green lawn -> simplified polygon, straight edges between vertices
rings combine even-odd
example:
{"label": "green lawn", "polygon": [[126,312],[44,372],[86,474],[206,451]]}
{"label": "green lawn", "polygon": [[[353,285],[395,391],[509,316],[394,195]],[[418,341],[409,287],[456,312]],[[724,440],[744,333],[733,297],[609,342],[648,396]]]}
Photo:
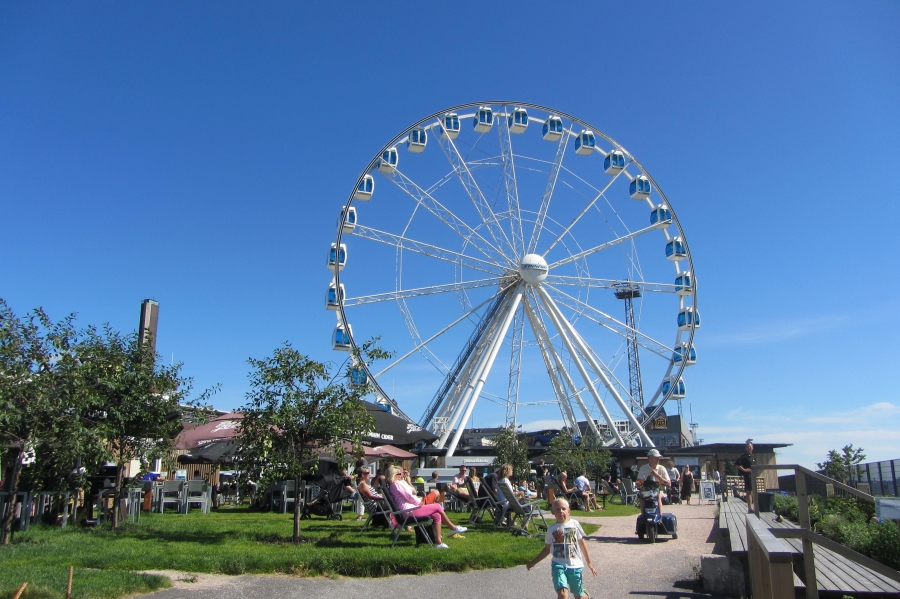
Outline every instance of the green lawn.
{"label": "green lawn", "polygon": [[[317,518],[300,522],[304,542],[295,547],[290,541],[292,522],[289,515],[253,512],[241,507],[204,514],[144,514],[139,525],[127,525],[120,533],[103,528],[89,529],[33,527],[27,533],[17,533],[13,545],[0,548],[0,599],[11,596],[24,580],[51,593],[33,597],[63,597],[68,565],[75,566],[74,596],[78,598],[111,598],[168,587],[171,581],[164,577],[134,574],[139,571],[169,569],[190,572],[236,574],[277,572],[303,576],[321,575],[375,577],[392,575],[509,567],[525,563],[541,550],[542,538],[526,538],[492,530],[488,524],[474,525],[462,540],[443,536],[450,549],[443,551],[415,546],[415,536],[406,532],[393,550],[386,530],[376,529],[360,533],[361,523],[352,519],[335,522]],[[449,513],[452,520],[465,525],[467,514]],[[598,525],[585,524],[587,534],[597,531]],[[582,516],[613,515],[596,512]]]}

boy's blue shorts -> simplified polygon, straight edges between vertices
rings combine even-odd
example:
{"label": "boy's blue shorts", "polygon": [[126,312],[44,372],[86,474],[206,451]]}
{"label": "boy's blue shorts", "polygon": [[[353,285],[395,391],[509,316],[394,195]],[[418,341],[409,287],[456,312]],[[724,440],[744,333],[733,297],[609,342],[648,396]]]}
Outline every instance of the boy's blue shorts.
{"label": "boy's blue shorts", "polygon": [[566,568],[563,564],[552,563],[552,577],[554,586],[554,590],[558,591],[563,588],[568,588],[571,594],[579,597],[584,595],[582,576],[582,568]]}

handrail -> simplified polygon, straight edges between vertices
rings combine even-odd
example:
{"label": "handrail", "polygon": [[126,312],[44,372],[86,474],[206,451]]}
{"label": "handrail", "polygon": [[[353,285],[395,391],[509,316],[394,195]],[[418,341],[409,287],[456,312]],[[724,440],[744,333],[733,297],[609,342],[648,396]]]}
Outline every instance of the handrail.
{"label": "handrail", "polygon": [[792,554],[791,548],[775,536],[757,516],[749,513],[746,518],[746,526],[751,588],[754,598],[763,599],[793,599],[794,593]]}
{"label": "handrail", "polygon": [[[833,550],[833,546],[837,544],[811,531],[811,523],[809,511],[809,502],[806,484],[806,476],[834,485],[837,488],[868,501],[874,502],[874,497],[835,480],[815,472],[796,464],[751,465],[751,476],[755,479],[758,473],[763,470],[793,470],[795,474],[795,479],[800,525],[800,532],[794,537],[802,539],[806,595],[807,599],[818,599],[818,586],[816,581],[815,562],[813,550],[813,542],[819,543]],[[755,486],[752,491],[755,517],[759,519],[759,511],[758,492]],[[842,551],[834,551],[867,567],[867,560],[861,560]],[[792,534],[772,531],[774,535],[788,537]],[[882,569],[870,568],[880,573]]]}
{"label": "handrail", "polygon": [[803,529],[795,529],[784,528],[769,530],[775,538],[796,538],[801,539],[808,538],[814,542],[852,561],[856,562],[885,577],[900,582],[900,572],[871,558],[846,547],[818,533]]}
{"label": "handrail", "polygon": [[865,493],[829,477],[795,464],[787,464],[783,465],[775,464],[770,465],[753,465],[751,469],[754,474],[758,470],[773,470],[792,469],[813,478],[832,485],[836,488],[854,495],[860,498],[874,503],[875,499],[872,495]]}

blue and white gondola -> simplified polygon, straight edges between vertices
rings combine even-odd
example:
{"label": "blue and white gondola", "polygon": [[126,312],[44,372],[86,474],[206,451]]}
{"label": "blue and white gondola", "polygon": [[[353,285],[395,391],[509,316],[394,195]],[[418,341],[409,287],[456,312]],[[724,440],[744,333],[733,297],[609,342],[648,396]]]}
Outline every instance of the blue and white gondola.
{"label": "blue and white gondola", "polygon": [[327,265],[329,270],[342,270],[346,264],[347,256],[347,251],[346,244],[341,243],[339,249],[335,243],[332,242],[328,257]]}
{"label": "blue and white gondola", "polygon": [[492,109],[488,106],[481,106],[476,112],[474,119],[474,128],[477,133],[486,133],[490,131],[492,127],[494,118]]}
{"label": "blue and white gondola", "polygon": [[544,140],[554,142],[559,140],[563,134],[563,124],[561,118],[557,116],[549,116],[542,127],[542,135]]}
{"label": "blue and white gondola", "polygon": [[354,195],[354,199],[362,201],[369,201],[373,195],[374,189],[374,179],[370,174],[366,174],[360,183]]}
{"label": "blue and white gondola", "polygon": [[639,175],[631,181],[629,188],[629,192],[632,199],[639,200],[647,199],[651,193],[651,184],[648,178],[643,175]]}
{"label": "blue and white gondola", "polygon": [[384,151],[378,162],[378,170],[383,174],[391,174],[396,170],[398,163],[398,152],[395,146]]}
{"label": "blue and white gondola", "polygon": [[510,133],[521,134],[525,132],[528,126],[528,116],[527,112],[524,108],[516,107],[511,115],[508,116],[508,126]]}

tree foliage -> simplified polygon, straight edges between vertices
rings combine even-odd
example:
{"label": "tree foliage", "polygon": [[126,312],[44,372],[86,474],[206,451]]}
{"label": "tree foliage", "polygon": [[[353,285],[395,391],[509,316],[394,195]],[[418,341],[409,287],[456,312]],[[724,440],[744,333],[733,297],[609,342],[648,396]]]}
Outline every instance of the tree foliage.
{"label": "tree foliage", "polygon": [[[258,480],[292,479],[299,489],[301,477],[317,473],[320,455],[327,452],[338,458],[344,458],[343,441],[350,441],[354,453],[360,451],[362,439],[374,429],[374,420],[368,413],[362,400],[370,388],[351,388],[342,376],[340,382],[335,382],[329,367],[304,355],[285,342],[269,358],[247,360],[252,369],[249,374],[250,390],[247,394],[240,429],[238,467]],[[390,354],[375,347],[373,339],[365,344],[355,358],[381,359]],[[299,542],[300,502],[294,502],[293,541]]]}
{"label": "tree foliage", "polygon": [[[79,443],[79,430],[84,428],[70,408],[77,403],[77,360],[74,348],[77,343],[77,333],[73,325],[74,315],[70,315],[58,323],[54,323],[41,308],[33,310],[24,320],[17,317],[4,301],[0,298],[0,450],[4,451],[3,463],[7,466],[7,472],[3,476],[5,490],[14,494],[18,492],[25,456],[44,445],[60,450]],[[0,534],[0,545],[9,544],[14,509],[8,510]]]}
{"label": "tree foliage", "polygon": [[513,474],[514,480],[527,480],[530,470],[527,452],[527,438],[523,433],[518,433],[512,424],[499,430],[492,439],[496,456],[492,466],[498,467],[504,464],[510,464],[513,468]]}
{"label": "tree foliage", "polygon": [[[149,340],[141,346],[137,334],[121,335],[107,326],[101,332],[93,328],[75,329],[73,314],[55,324],[39,307],[21,319],[0,298],[0,446],[5,453],[3,463],[9,467],[2,475],[6,491],[17,492],[22,484],[28,490],[72,490],[85,486],[84,474],[96,471],[101,463],[112,459],[118,464],[117,491],[121,488],[123,466],[132,459],[144,457],[149,450],[161,451],[181,429],[179,403],[200,405],[210,393],[205,391],[198,400],[185,400],[191,382],[180,375],[181,364],[166,368],[153,352]],[[13,513],[11,509],[2,523],[0,544],[9,543]],[[23,469],[23,458],[33,451],[34,463]],[[118,521],[118,502],[114,502],[114,526]],[[74,471],[79,461],[84,471]]]}
{"label": "tree foliage", "polygon": [[[205,402],[214,390],[203,392],[198,398],[188,399],[193,381],[181,375],[182,363],[167,366],[153,350],[150,338],[141,343],[137,332],[124,335],[106,325],[101,330],[89,326],[77,350],[81,361],[80,380],[85,399],[81,404],[85,418],[94,422],[102,443],[108,450],[109,459],[116,462],[117,470],[115,488],[117,497],[122,487],[125,464],[136,459],[144,461],[145,457],[170,447],[173,439],[182,431],[181,418],[183,405],[196,409],[201,418],[210,414],[205,409]],[[118,502],[114,502],[113,527],[119,523]]]}
{"label": "tree foliage", "polygon": [[563,431],[551,441],[547,453],[543,456],[547,462],[552,463],[555,469],[559,471],[566,471],[573,477],[578,474],[583,473],[590,477],[598,477],[608,470],[611,452],[603,447],[602,441],[592,434],[584,435],[578,444],[570,432]]}
{"label": "tree foliage", "polygon": [[840,452],[833,449],[829,451],[825,461],[816,465],[825,475],[838,481],[846,483],[847,479],[856,474],[856,469],[857,465],[864,461],[866,457],[862,448],[855,448],[851,444],[843,447]]}

